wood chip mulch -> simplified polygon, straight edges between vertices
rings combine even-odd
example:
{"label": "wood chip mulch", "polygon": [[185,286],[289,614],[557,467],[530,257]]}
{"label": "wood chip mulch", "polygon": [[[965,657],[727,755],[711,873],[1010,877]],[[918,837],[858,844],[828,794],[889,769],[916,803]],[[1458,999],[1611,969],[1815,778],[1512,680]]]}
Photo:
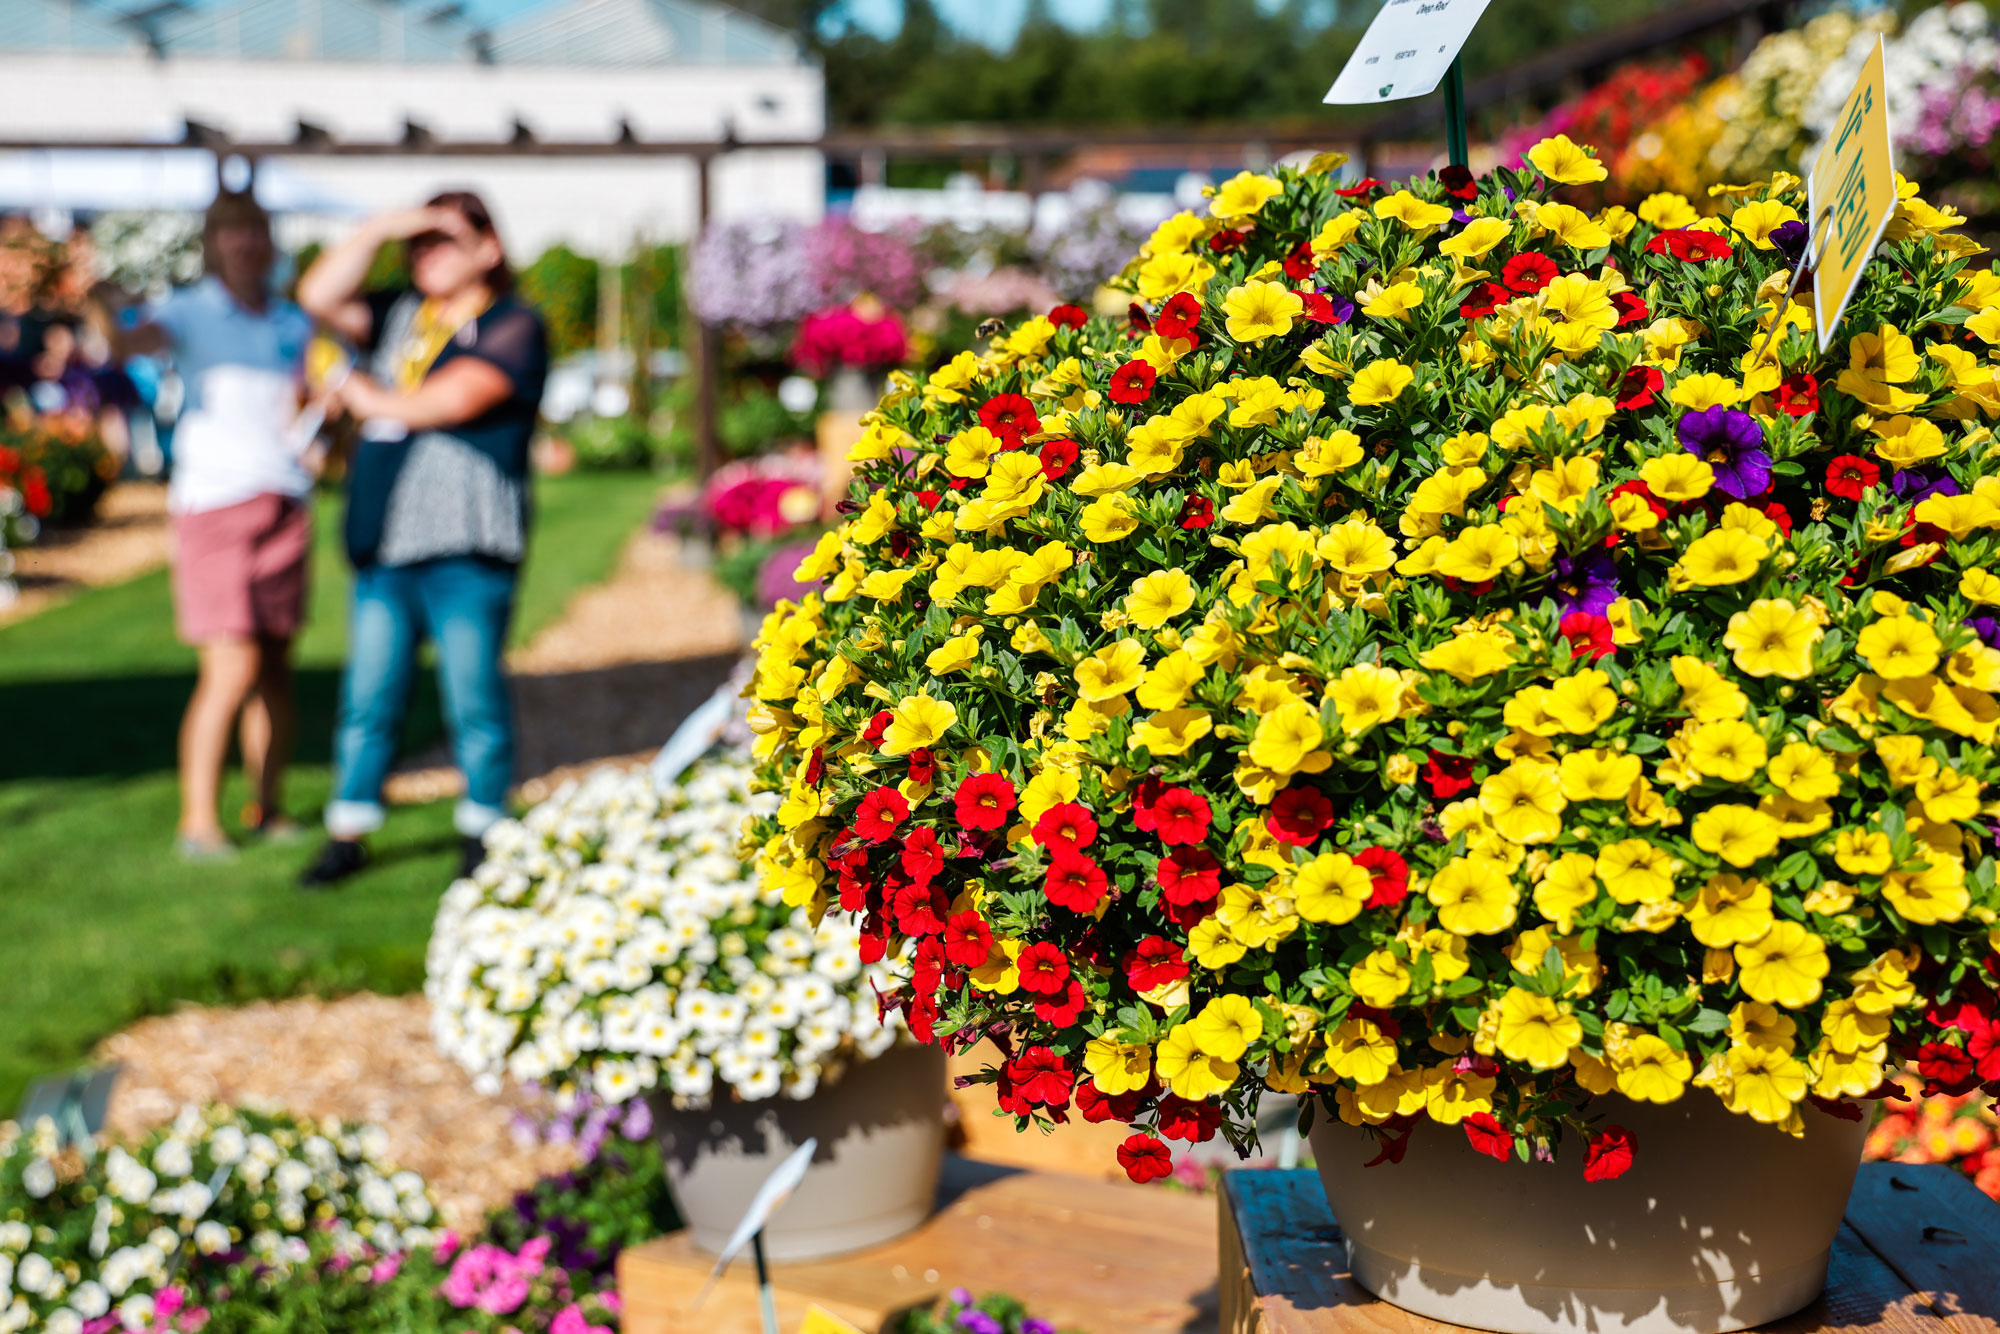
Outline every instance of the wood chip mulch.
{"label": "wood chip mulch", "polygon": [[22,620],[61,603],[83,589],[119,583],[149,572],[167,562],[170,544],[165,484],[156,482],[126,482],[112,485],[101,498],[94,521],[81,527],[44,529],[37,544],[15,552],[19,597],[0,610],[0,626]]}
{"label": "wood chip mulch", "polygon": [[389,1135],[388,1162],[420,1173],[429,1181],[448,1227],[475,1229],[485,1213],[542,1177],[564,1171],[576,1161],[568,1146],[524,1141],[515,1131],[516,1114],[533,1106],[513,1087],[495,1098],[475,1091],[469,1074],[438,1052],[428,1030],[428,1006],[421,995],[394,998],[360,994],[332,1001],[307,998],[228,1009],[191,1008],[142,1021],[102,1041],[94,1056],[122,1064],[109,1109],[108,1129],[128,1137],[170,1120],[184,1105],[214,1102],[274,1106],[305,1117],[380,1124]]}

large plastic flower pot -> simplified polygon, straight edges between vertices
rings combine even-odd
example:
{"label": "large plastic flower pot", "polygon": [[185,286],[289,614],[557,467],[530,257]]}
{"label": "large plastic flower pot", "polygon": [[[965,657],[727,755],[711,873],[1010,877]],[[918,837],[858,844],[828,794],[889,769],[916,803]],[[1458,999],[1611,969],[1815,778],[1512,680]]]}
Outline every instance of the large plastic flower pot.
{"label": "large plastic flower pot", "polygon": [[1316,1121],[1308,1139],[1356,1281],[1393,1305],[1450,1323],[1513,1334],[1720,1334],[1782,1318],[1812,1302],[1824,1284],[1830,1253],[1858,1167],[1867,1124],[1835,1118],[1805,1104],[1802,1139],[1726,1110],[1712,1093],[1693,1089],[1672,1105],[1639,1104],[1614,1095],[1596,1098],[1589,1111],[1633,1132],[1637,1149],[1631,1170],[1613,1181],[1585,1181],[1581,1146],[1566,1140],[1555,1162],[1497,1161],[1474,1150],[1461,1129],[1420,1120],[1400,1163],[1363,1167],[1381,1147],[1367,1132],[1331,1119]]}
{"label": "large plastic flower pot", "polygon": [[654,1099],[655,1124],[670,1188],[697,1247],[719,1252],[761,1184],[785,1157],[810,1137],[819,1143],[806,1177],[765,1228],[766,1254],[774,1261],[809,1260],[865,1248],[901,1235],[923,1222],[933,1210],[944,1142],[945,1057],[939,1048],[904,1044],[849,1070],[804,1101],[778,1097],[746,1103],[731,1100],[721,1088],[711,1108],[676,1111],[664,1097]]}

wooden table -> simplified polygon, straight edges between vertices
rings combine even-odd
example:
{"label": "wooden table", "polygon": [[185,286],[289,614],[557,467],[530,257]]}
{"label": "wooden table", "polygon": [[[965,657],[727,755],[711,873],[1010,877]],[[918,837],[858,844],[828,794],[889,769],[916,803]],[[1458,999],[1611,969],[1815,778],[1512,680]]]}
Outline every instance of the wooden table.
{"label": "wooden table", "polygon": [[[1820,1300],[1791,1318],[1763,1328],[1783,1334],[2000,1334],[2000,1207],[1948,1167],[1863,1164],[1834,1248],[1827,1291]],[[1382,1302],[1357,1285],[1346,1271],[1339,1232],[1314,1171],[1243,1170],[1225,1176],[1221,1204],[1221,1334],[1452,1334],[1460,1328],[1411,1314]],[[1101,1321],[1091,1328],[1110,1334],[1118,1327]]]}
{"label": "wooden table", "polygon": [[[946,1157],[939,1213],[917,1231],[884,1245],[833,1259],[772,1267],[781,1330],[797,1332],[808,1304],[816,1305],[872,1334],[912,1306],[930,1303],[952,1287],[1005,1292],[1024,1300],[1032,1314],[1090,1334],[1185,1334],[1216,1329],[1216,1207],[1213,1198],[1163,1188],[1022,1170],[950,1155]],[[714,1258],[695,1249],[683,1231],[623,1251],[617,1264],[625,1334],[756,1334],[761,1329],[753,1268],[747,1258],[736,1262],[698,1311],[688,1307],[708,1277]]]}

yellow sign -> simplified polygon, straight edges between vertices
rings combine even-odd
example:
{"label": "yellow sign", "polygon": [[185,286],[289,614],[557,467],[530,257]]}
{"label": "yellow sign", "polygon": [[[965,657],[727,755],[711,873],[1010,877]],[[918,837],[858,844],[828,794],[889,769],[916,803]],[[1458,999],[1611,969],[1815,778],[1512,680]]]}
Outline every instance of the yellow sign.
{"label": "yellow sign", "polygon": [[860,1328],[814,1304],[808,1306],[798,1334],[865,1334]]}
{"label": "yellow sign", "polygon": [[1825,352],[1866,265],[1896,209],[1897,199],[1885,84],[1883,43],[1879,37],[1810,172],[1808,196],[1814,272],[1814,313],[1821,353]]}

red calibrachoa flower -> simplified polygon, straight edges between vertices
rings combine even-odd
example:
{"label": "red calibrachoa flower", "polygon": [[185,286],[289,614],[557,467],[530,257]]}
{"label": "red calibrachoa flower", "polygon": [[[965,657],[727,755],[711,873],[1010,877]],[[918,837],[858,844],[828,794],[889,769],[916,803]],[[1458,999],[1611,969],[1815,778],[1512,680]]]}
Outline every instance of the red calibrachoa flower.
{"label": "red calibrachoa flower", "polygon": [[896,789],[883,785],[867,795],[861,802],[855,818],[855,833],[870,842],[879,843],[891,837],[898,826],[910,813],[909,803]]}
{"label": "red calibrachoa flower", "polygon": [[1352,853],[1352,860],[1371,874],[1372,894],[1364,906],[1369,909],[1396,906],[1408,896],[1409,868],[1405,858],[1392,850],[1381,847],[1367,847]]}
{"label": "red calibrachoa flower", "polygon": [[1038,999],[1034,1004],[1035,1015],[1043,1022],[1062,1029],[1074,1025],[1082,1013],[1090,1008],[1090,998],[1079,983],[1072,979],[1065,994],[1057,999]]}
{"label": "red calibrachoa flower", "polygon": [[1303,281],[1311,277],[1319,264],[1313,254],[1310,242],[1302,240],[1288,253],[1282,263],[1283,272],[1294,281]]}
{"label": "red calibrachoa flower", "polygon": [[1022,395],[1013,393],[1003,393],[988,399],[979,409],[978,416],[982,425],[1011,448],[1018,448],[1025,437],[1040,431],[1040,421],[1031,401]]}
{"label": "red calibrachoa flower", "polygon": [[1324,293],[1300,288],[1296,293],[1305,304],[1300,318],[1312,323],[1324,325],[1336,325],[1343,322],[1344,316],[1336,311],[1329,296]]}
{"label": "red calibrachoa flower", "polygon": [[1635,366],[1626,371],[1620,380],[1614,399],[1615,406],[1620,409],[1637,409],[1651,405],[1665,384],[1663,374],[1658,368],[1647,366]]}
{"label": "red calibrachoa flower", "polygon": [[991,928],[976,911],[968,910],[953,915],[946,924],[943,937],[945,954],[948,961],[961,968],[975,968],[985,963],[991,951],[993,937]]}
{"label": "red calibrachoa flower", "polygon": [[1188,339],[1195,334],[1203,310],[1201,301],[1190,293],[1182,292],[1169,297],[1153,320],[1153,330],[1165,339]]}
{"label": "red calibrachoa flower", "polygon": [[1112,401],[1125,404],[1143,404],[1150,396],[1158,374],[1151,364],[1143,360],[1135,359],[1120,366],[1111,376],[1107,394]]}
{"label": "red calibrachoa flower", "polygon": [[1073,440],[1063,439],[1049,442],[1043,445],[1040,455],[1043,474],[1048,481],[1060,480],[1075,465],[1079,456],[1079,447]]}
{"label": "red calibrachoa flower", "polygon": [[1309,845],[1334,823],[1334,811],[1331,801],[1317,789],[1306,787],[1293,787],[1279,793],[1273,801],[1265,819],[1267,830],[1280,842],[1302,846]]}
{"label": "red calibrachoa flower", "polygon": [[903,935],[915,937],[941,935],[945,929],[951,901],[940,886],[910,882],[896,886],[890,896],[892,912],[898,929]]}
{"label": "red calibrachoa flower", "polygon": [[1096,837],[1099,827],[1088,809],[1079,803],[1065,802],[1049,808],[1037,821],[1033,831],[1034,840],[1048,850],[1063,847],[1080,850],[1089,846]]}
{"label": "red calibrachoa flower", "polygon": [[1178,519],[1178,524],[1182,529],[1191,530],[1205,529],[1214,523],[1214,511],[1212,502],[1206,497],[1198,494],[1191,494],[1184,500]]}
{"label": "red calibrachoa flower", "polygon": [[929,883],[944,866],[944,855],[933,828],[921,826],[912,831],[905,839],[899,859],[905,874],[919,883]]}
{"label": "red calibrachoa flower", "polygon": [[881,710],[873,715],[868,726],[864,731],[863,738],[872,746],[879,746],[894,716],[889,710]]}
{"label": "red calibrachoa flower", "polygon": [[1655,497],[1648,486],[1643,481],[1635,479],[1618,485],[1611,490],[1613,495],[1635,495],[1645,502],[1657,520],[1664,521],[1669,517],[1670,509]]}
{"label": "red calibrachoa flower", "polygon": [[1501,282],[1513,293],[1531,294],[1542,290],[1559,275],[1559,268],[1551,258],[1535,252],[1525,252],[1508,259],[1503,266]]}
{"label": "red calibrachoa flower", "polygon": [[1434,796],[1443,800],[1449,800],[1473,785],[1474,758],[1467,756],[1454,756],[1432,750],[1421,776]]}
{"label": "red calibrachoa flower", "polygon": [[1610,1125],[1588,1141],[1584,1173],[1585,1181],[1592,1182],[1615,1179],[1631,1168],[1636,1147],[1636,1139],[1628,1129],[1617,1125]]}
{"label": "red calibrachoa flower", "polygon": [[1827,463],[1826,478],[1827,490],[1834,495],[1849,500],[1858,501],[1868,489],[1879,483],[1881,475],[1879,466],[1865,457],[1849,454],[1838,456]]}
{"label": "red calibrachoa flower", "polygon": [[1467,1116],[1462,1123],[1469,1142],[1476,1151],[1504,1162],[1513,1156],[1514,1138],[1490,1113],[1478,1112]]}
{"label": "red calibrachoa flower", "polygon": [[1036,941],[1023,948],[1015,962],[1022,987],[1034,995],[1043,996],[1060,995],[1065,989],[1070,977],[1069,961],[1059,946],[1049,941]]}
{"label": "red calibrachoa flower", "polygon": [[1087,323],[1088,315],[1084,309],[1074,304],[1060,304],[1050,310],[1047,317],[1057,328],[1081,329]]}
{"label": "red calibrachoa flower", "polygon": [[1337,189],[1334,193],[1345,198],[1355,198],[1363,196],[1373,190],[1380,188],[1384,185],[1383,181],[1369,177],[1363,177],[1350,186]]}
{"label": "red calibrachoa flower", "polygon": [[908,777],[913,784],[928,785],[934,780],[936,772],[936,762],[933,753],[927,748],[918,748],[911,751],[908,756]]}
{"label": "red calibrachoa flower", "polygon": [[1800,418],[1810,416],[1819,406],[1819,388],[1817,378],[1810,373],[1801,371],[1785,378],[1778,387],[1776,401],[1780,410],[1791,416]]}
{"label": "red calibrachoa flower", "polygon": [[1132,1181],[1143,1184],[1162,1179],[1172,1174],[1171,1150],[1160,1140],[1146,1133],[1133,1133],[1117,1149],[1117,1159]]}
{"label": "red calibrachoa flower", "polygon": [[1733,254],[1733,246],[1727,238],[1716,233],[1702,230],[1684,228],[1663,231],[1650,240],[1644,249],[1651,254],[1666,254],[1683,261],[1695,262],[1725,258]]}
{"label": "red calibrachoa flower", "polygon": [[1213,1138],[1222,1123],[1222,1108],[1209,1101],[1192,1102],[1169,1093],[1159,1101],[1159,1126],[1162,1137],[1184,1140],[1189,1143],[1201,1143]]}
{"label": "red calibrachoa flower", "polygon": [[1570,644],[1574,652],[1595,662],[1616,652],[1611,622],[1602,615],[1578,611],[1563,616],[1558,631]]}
{"label": "red calibrachoa flower", "polygon": [[1206,243],[1211,252],[1218,254],[1226,254],[1242,248],[1248,236],[1248,231],[1224,229],[1209,237]]}
{"label": "red calibrachoa flower", "polygon": [[1110,1121],[1132,1122],[1139,1115],[1153,1095],[1148,1090],[1140,1090],[1115,1096],[1107,1096],[1090,1080],[1086,1079],[1076,1084],[1073,1090],[1074,1104],[1086,1122],[1099,1123]]}
{"label": "red calibrachoa flower", "polygon": [[1611,298],[1613,306],[1618,312],[1618,318],[1614,327],[1623,327],[1644,322],[1650,318],[1650,308],[1643,298],[1630,290],[1614,294]]}
{"label": "red calibrachoa flower", "polygon": [[1137,992],[1145,992],[1177,982],[1188,975],[1189,967],[1183,956],[1182,947],[1157,934],[1144,939],[1123,958],[1122,965],[1129,985]]}
{"label": "red calibrachoa flower", "polygon": [[1068,1103],[1075,1076],[1066,1066],[1061,1056],[1047,1046],[1031,1046],[1008,1064],[1008,1071],[1017,1095],[1029,1103],[1062,1107]]}
{"label": "red calibrachoa flower", "polygon": [[1448,196],[1463,201],[1470,201],[1477,198],[1478,192],[1477,181],[1467,166],[1452,164],[1437,171],[1437,178]]}
{"label": "red calibrachoa flower", "polygon": [[969,830],[991,831],[1003,828],[1017,803],[1016,793],[1011,783],[1003,775],[988,772],[968,775],[960,784],[955,794],[956,815],[960,824]]}
{"label": "red calibrachoa flower", "polygon": [[1108,879],[1101,867],[1091,858],[1068,847],[1058,846],[1053,852],[1044,885],[1045,893],[1052,903],[1079,913],[1092,913],[1110,890]]}
{"label": "red calibrachoa flower", "polygon": [[1167,844],[1192,844],[1200,842],[1207,836],[1212,820],[1212,813],[1207,799],[1187,787],[1176,787],[1163,792],[1152,808],[1158,835]]}
{"label": "red calibrachoa flower", "polygon": [[1498,306],[1512,299],[1512,294],[1501,284],[1491,281],[1482,281],[1471,288],[1461,304],[1460,313],[1465,319],[1477,319],[1492,314]]}
{"label": "red calibrachoa flower", "polygon": [[1213,902],[1219,895],[1221,874],[1220,863],[1214,854],[1203,848],[1179,848],[1161,858],[1156,869],[1156,879],[1168,903],[1180,905],[1198,905]]}
{"label": "red calibrachoa flower", "polygon": [[1978,1082],[1977,1064],[1965,1049],[1948,1043],[1935,1041],[1922,1044],[1917,1050],[1916,1061],[1919,1072],[1931,1087],[1948,1094],[1965,1093]]}

